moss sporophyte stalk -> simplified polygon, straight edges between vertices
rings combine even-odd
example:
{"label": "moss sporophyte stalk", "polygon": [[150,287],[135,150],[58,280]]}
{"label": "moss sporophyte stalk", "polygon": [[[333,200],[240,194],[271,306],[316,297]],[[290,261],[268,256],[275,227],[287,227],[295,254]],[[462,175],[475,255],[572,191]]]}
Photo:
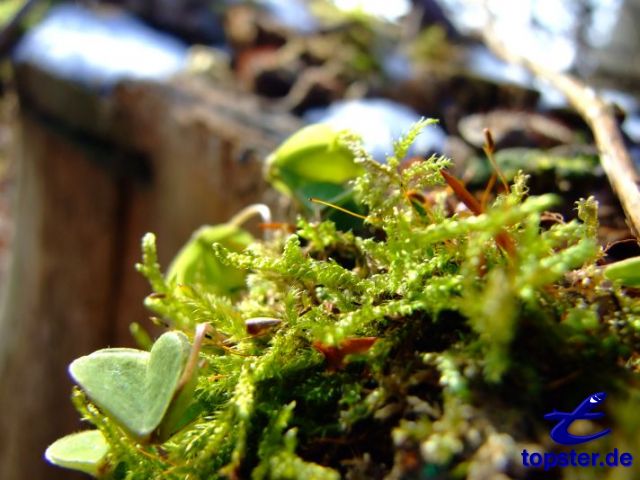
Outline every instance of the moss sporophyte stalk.
{"label": "moss sporophyte stalk", "polygon": [[[450,160],[439,157],[404,163],[408,147],[428,122],[422,122],[395,143],[394,153],[383,164],[375,162],[352,134],[340,133],[323,157],[323,144],[315,139],[313,162],[331,162],[331,152],[340,152],[333,168],[346,174],[334,183],[312,178],[316,168],[286,170],[301,162],[296,148],[274,153],[270,173],[284,193],[297,198],[304,214],[298,218],[295,233],[276,229],[268,241],[254,240],[239,228],[200,230],[166,277],[157,262],[155,235],[147,234],[142,240],[143,258],[138,268],[154,290],[144,303],[170,329],[147,350],[104,349],[77,360],[71,365],[74,404],[91,429],[59,440],[46,451],[49,462],[106,479],[205,479],[228,478],[277,479],[398,478],[517,478],[526,476],[520,457],[522,450],[548,442],[543,414],[562,397],[576,403],[590,391],[607,391],[617,413],[601,448],[624,444],[628,451],[637,445],[637,355],[640,321],[639,297],[624,282],[628,272],[602,269],[603,250],[597,241],[597,206],[593,197],[578,201],[575,219],[544,222],[545,215],[558,201],[556,195],[528,196],[525,175],[518,172],[507,190],[470,208],[458,208],[458,203],[477,201],[447,170]],[[313,221],[312,205],[295,196],[310,193],[329,202],[349,197],[364,217],[345,227],[344,219]]]}

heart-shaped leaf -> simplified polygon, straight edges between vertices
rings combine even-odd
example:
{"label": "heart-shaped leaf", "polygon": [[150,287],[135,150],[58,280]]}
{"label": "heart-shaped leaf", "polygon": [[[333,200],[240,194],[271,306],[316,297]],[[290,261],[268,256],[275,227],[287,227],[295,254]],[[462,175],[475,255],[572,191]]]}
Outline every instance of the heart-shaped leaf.
{"label": "heart-shaped leaf", "polygon": [[191,349],[188,339],[183,333],[175,331],[163,334],[154,344],[150,352],[123,348],[103,349],[78,359],[71,363],[69,370],[72,377],[98,406],[135,436],[145,438],[158,427],[169,407],[173,398]]}
{"label": "heart-shaped leaf", "polygon": [[51,463],[55,465],[83,472],[97,477],[106,464],[106,456],[109,450],[109,446],[101,432],[97,430],[89,430],[68,435],[59,439],[47,448],[45,454],[45,458]]}

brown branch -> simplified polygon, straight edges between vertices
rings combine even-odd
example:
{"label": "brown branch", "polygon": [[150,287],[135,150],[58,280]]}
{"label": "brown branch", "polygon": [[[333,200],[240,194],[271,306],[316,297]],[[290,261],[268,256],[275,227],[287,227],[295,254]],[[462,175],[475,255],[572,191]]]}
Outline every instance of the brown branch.
{"label": "brown branch", "polygon": [[529,59],[525,58],[510,50],[508,46],[497,38],[490,27],[486,27],[483,33],[484,42],[494,53],[508,62],[523,66],[538,77],[546,81],[563,93],[571,105],[585,120],[593,132],[600,156],[601,163],[613,190],[618,197],[626,215],[628,225],[636,237],[640,239],[640,202],[639,177],[623,141],[612,107],[608,104],[591,88],[571,75],[557,72]]}

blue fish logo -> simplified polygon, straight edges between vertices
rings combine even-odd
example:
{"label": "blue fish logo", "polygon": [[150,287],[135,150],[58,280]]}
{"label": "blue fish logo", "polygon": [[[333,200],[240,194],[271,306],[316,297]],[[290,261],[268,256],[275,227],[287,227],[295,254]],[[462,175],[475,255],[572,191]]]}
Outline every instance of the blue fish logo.
{"label": "blue fish logo", "polygon": [[580,436],[569,433],[568,429],[575,420],[591,420],[601,418],[605,415],[601,412],[590,412],[595,408],[599,406],[605,400],[607,396],[605,392],[599,392],[588,396],[582,401],[578,407],[571,412],[559,412],[555,410],[551,413],[545,414],[544,419],[558,422],[550,432],[551,438],[557,443],[564,445],[574,445],[588,442],[604,436],[610,433],[611,429],[606,429],[594,434]]}

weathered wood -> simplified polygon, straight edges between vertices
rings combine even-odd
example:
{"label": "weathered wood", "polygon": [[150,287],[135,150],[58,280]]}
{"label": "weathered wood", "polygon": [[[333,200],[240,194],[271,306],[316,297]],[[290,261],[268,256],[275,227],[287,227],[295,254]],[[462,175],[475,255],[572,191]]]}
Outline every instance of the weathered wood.
{"label": "weathered wood", "polygon": [[116,281],[114,270],[117,260],[115,251],[117,190],[110,177],[97,165],[89,161],[83,152],[27,117],[23,118],[15,237],[3,311],[0,320],[0,406],[4,414],[0,416],[0,478],[11,480],[27,478],[64,478],[59,471],[43,463],[43,448],[63,432],[79,427],[77,416],[69,401],[70,383],[65,367],[73,358],[104,345],[104,341],[113,337],[112,309],[110,296]]}
{"label": "weathered wood", "polygon": [[[281,114],[268,114],[258,100],[183,79],[169,84],[125,83],[108,97],[74,96],[74,88],[67,89],[68,99],[39,103],[40,95],[33,94],[40,81],[20,83],[23,112],[18,202],[16,206],[17,230],[7,294],[0,323],[0,409],[5,412],[0,421],[0,478],[9,480],[29,478],[71,478],[68,472],[47,465],[41,457],[49,442],[80,427],[69,400],[71,386],[66,369],[71,359],[108,345],[132,345],[127,326],[133,321],[145,322],[147,315],[141,303],[149,288],[133,266],[140,257],[140,238],[147,230],[158,233],[160,257],[165,266],[194,229],[203,224],[224,221],[242,206],[262,199],[267,187],[262,179],[262,158],[300,124]],[[82,132],[80,119],[65,117],[102,111],[98,124]],[[96,103],[59,111],[76,98]]]}
{"label": "weathered wood", "polygon": [[212,224],[228,220],[232,214],[249,204],[271,198],[262,174],[263,159],[285,136],[301,126],[292,117],[268,113],[257,98],[209,87],[198,81],[183,79],[169,85],[130,83],[123,84],[116,93],[118,132],[114,136],[148,158],[153,178],[148,186],[129,188],[127,206],[128,219],[122,246],[123,275],[120,284],[121,292],[116,296],[121,337],[129,338],[126,331],[130,322],[144,320],[145,313],[141,308],[141,299],[149,292],[146,283],[133,269],[133,264],[140,259],[140,238],[147,230],[157,233],[160,262],[165,266],[196,228],[206,223]]}

